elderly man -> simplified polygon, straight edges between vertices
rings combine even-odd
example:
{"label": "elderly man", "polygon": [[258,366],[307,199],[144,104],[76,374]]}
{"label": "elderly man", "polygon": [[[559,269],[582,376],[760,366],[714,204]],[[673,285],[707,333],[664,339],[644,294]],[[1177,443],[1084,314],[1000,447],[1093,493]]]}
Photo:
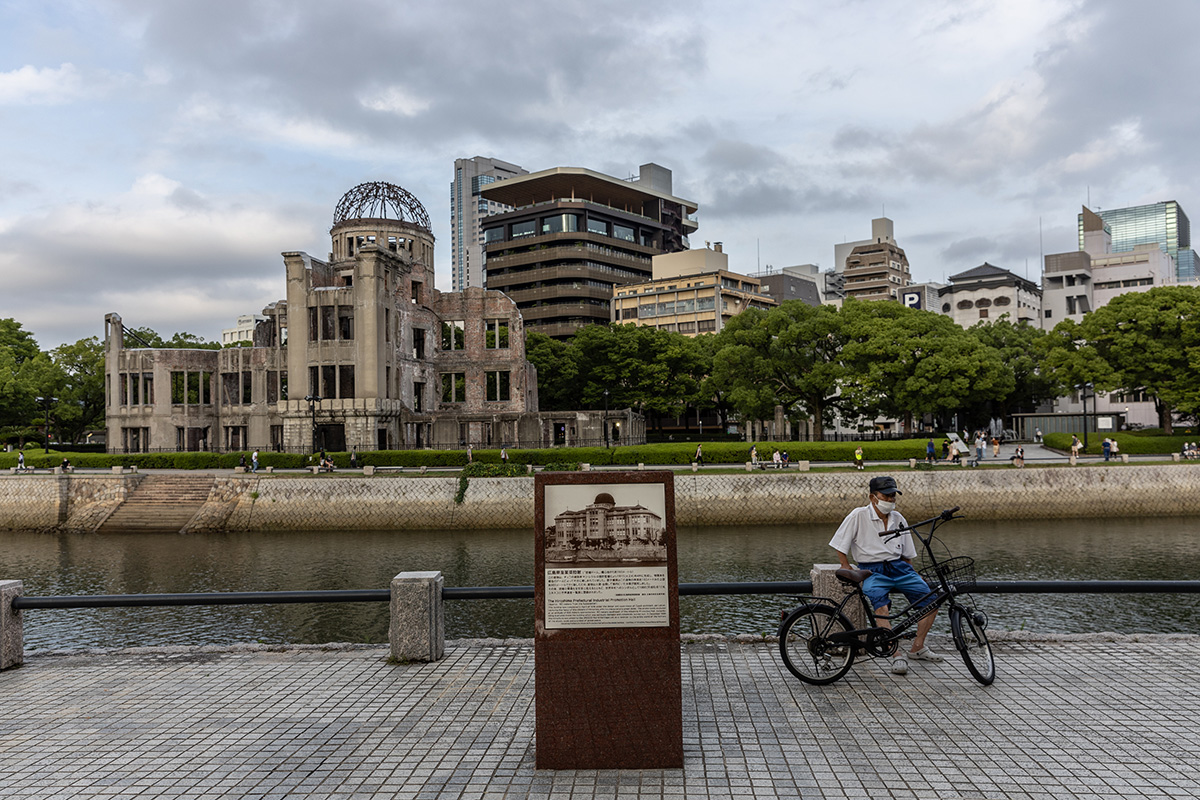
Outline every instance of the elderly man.
{"label": "elderly man", "polygon": [[[922,607],[932,602],[929,586],[911,565],[916,553],[910,532],[885,540],[886,532],[907,527],[906,519],[896,510],[897,496],[901,494],[893,477],[880,475],[869,481],[869,504],[855,509],[846,516],[829,544],[837,551],[842,568],[851,568],[850,556],[858,563],[858,568],[872,573],[861,586],[873,606],[878,625],[889,628],[890,591],[902,592],[910,603]],[[907,674],[910,659],[939,662],[945,659],[925,645],[925,640],[936,615],[935,611],[920,619],[910,653],[898,653],[892,663],[892,673],[899,675]]]}

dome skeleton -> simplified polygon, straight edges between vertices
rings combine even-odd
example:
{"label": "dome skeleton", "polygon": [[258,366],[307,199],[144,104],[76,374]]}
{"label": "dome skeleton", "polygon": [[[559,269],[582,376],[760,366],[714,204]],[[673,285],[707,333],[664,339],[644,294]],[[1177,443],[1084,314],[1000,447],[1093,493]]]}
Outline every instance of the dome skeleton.
{"label": "dome skeleton", "polygon": [[358,219],[393,219],[414,224],[431,231],[431,224],[427,211],[417,198],[399,186],[385,182],[369,182],[360,184],[347,192],[338,203],[334,212],[334,226]]}

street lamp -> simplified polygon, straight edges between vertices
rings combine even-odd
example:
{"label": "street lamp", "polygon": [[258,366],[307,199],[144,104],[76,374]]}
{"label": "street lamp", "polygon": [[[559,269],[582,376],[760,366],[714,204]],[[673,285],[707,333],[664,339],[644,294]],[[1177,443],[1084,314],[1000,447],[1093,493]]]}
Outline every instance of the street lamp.
{"label": "street lamp", "polygon": [[316,434],[317,430],[315,412],[316,404],[321,402],[322,398],[317,395],[307,395],[304,399],[310,404],[311,424],[311,447],[310,452],[316,452]]}
{"label": "street lamp", "polygon": [[608,414],[609,390],[605,389],[603,392],[605,403],[604,414],[602,423],[604,432],[604,439],[606,450],[609,446],[609,434],[607,422]]}
{"label": "street lamp", "polygon": [[[1083,441],[1083,448],[1086,453],[1088,445],[1088,422],[1087,399],[1087,391],[1094,386],[1090,383],[1084,383],[1077,386],[1080,390],[1081,394],[1083,409],[1083,430],[1084,434]],[[1093,392],[1093,405],[1095,408],[1095,397]]]}
{"label": "street lamp", "polygon": [[44,411],[45,437],[45,441],[44,445],[47,456],[49,452],[50,424],[50,404],[54,402],[54,398],[48,395],[43,396],[37,399],[42,403]]}

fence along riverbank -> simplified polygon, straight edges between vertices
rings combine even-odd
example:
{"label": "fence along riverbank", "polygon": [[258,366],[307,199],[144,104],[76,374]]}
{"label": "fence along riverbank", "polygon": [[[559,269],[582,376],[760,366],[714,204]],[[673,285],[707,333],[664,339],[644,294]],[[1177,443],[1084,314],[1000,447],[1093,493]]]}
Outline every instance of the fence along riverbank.
{"label": "fence along riverbank", "polygon": [[[1014,470],[911,471],[901,468],[849,473],[733,474],[680,473],[675,478],[677,525],[683,527],[838,522],[849,509],[865,501],[867,478],[884,471],[895,474],[903,492],[903,508],[911,517],[957,505],[970,517],[1008,520],[1107,517],[1188,516],[1200,513],[1200,470],[1189,464],[1091,466]],[[337,476],[301,477],[238,475],[216,477],[206,501],[182,530],[188,532],[375,529],[379,530],[532,528],[534,515],[532,478],[472,478],[461,504],[454,501],[459,485],[457,477]],[[33,475],[0,477],[0,529],[93,532],[122,504],[144,476]]]}

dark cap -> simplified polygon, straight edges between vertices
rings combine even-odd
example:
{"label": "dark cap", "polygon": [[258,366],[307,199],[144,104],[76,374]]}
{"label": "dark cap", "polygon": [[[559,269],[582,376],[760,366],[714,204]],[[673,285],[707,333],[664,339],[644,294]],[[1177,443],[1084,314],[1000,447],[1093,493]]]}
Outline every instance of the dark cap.
{"label": "dark cap", "polygon": [[895,479],[889,476],[880,476],[871,479],[869,485],[869,491],[872,493],[893,494],[903,494],[898,488]]}

